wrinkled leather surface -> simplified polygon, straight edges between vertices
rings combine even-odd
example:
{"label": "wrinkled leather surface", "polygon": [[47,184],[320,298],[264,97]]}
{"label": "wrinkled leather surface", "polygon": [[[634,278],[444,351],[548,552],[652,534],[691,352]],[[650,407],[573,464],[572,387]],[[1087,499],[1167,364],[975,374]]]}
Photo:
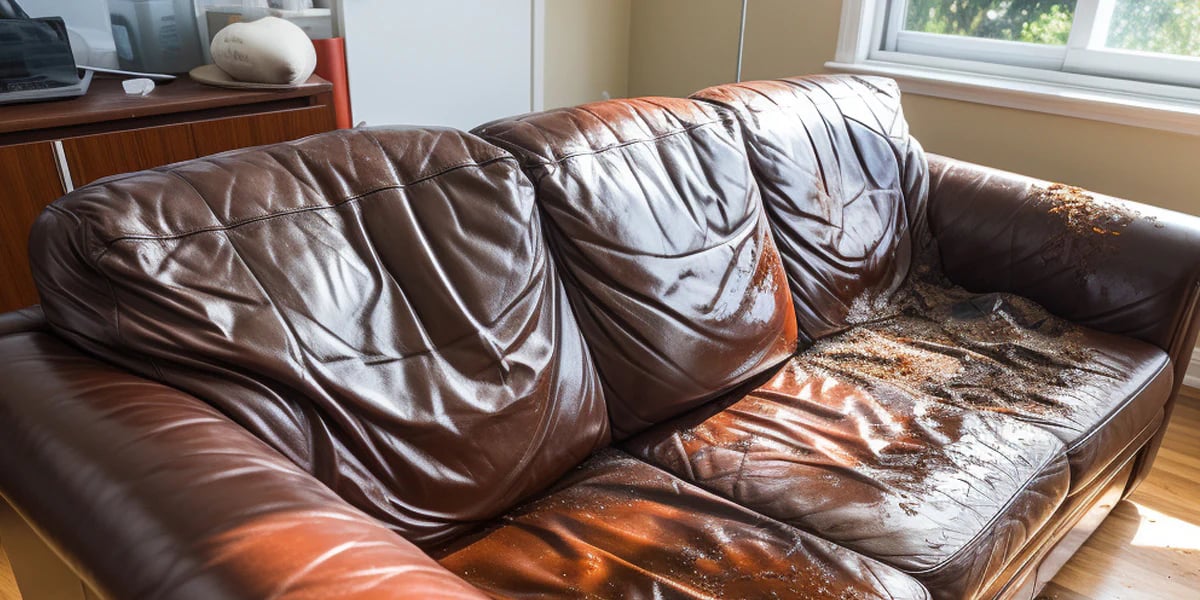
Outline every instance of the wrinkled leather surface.
{"label": "wrinkled leather surface", "polygon": [[940,246],[945,273],[955,282],[976,292],[1008,292],[1034,300],[1056,315],[1091,328],[1139,339],[1171,353],[1173,344],[1200,315],[1188,314],[1200,277],[1200,218],[1072,188],[1049,194],[1044,192],[1055,184],[931,154],[930,221]]}
{"label": "wrinkled leather surface", "polygon": [[279,450],[352,503],[422,546],[435,543],[504,511],[554,482],[609,438],[601,390],[543,241],[531,186],[512,157],[472,136],[451,130],[378,129],[337,132],[291,143],[222,155],[114,179],[78,191],[52,204],[32,232],[31,255],[46,314],[57,333],[100,356],[195,394]]}
{"label": "wrinkled leather surface", "polygon": [[44,315],[40,306],[33,306],[5,313],[0,313],[0,336],[21,332],[36,331],[42,331],[48,328]]}
{"label": "wrinkled leather surface", "polygon": [[1059,508],[1052,520],[1033,537],[1019,555],[1012,560],[1004,570],[996,574],[991,585],[981,594],[980,598],[996,598],[1004,591],[1018,588],[1022,579],[1049,568],[1057,572],[1061,565],[1063,553],[1072,554],[1094,532],[1102,519],[1119,502],[1128,483],[1135,456],[1162,426],[1162,411],[1146,427],[1132,438],[1124,453],[1106,467],[1104,471],[1087,484],[1071,494]]}
{"label": "wrinkled leather surface", "polygon": [[[1010,292],[1035,300],[1056,315],[1094,329],[1139,339],[1165,350],[1171,359],[1175,384],[1165,412],[1168,420],[1200,331],[1200,218],[1054,184],[931,154],[930,223],[941,248],[945,271],[952,280],[976,292]],[[1163,438],[1160,431],[1137,464],[1131,490],[1146,476]]]}
{"label": "wrinkled leather surface", "polygon": [[[703,597],[927,597],[916,578],[800,530],[807,529],[909,571],[943,599],[966,596],[1023,567],[1071,510],[1153,431],[1195,339],[1200,230],[1195,219],[934,157],[931,192],[921,147],[908,136],[894,83],[875,78],[824,76],[713,87],[692,100],[646,99],[603,103],[499,121],[479,131],[517,156],[458,131],[360,129],[108,179],[55,203],[34,231],[31,255],[53,336],[36,311],[0,316],[0,488],[102,592],[117,597],[473,597],[479,592],[417,550],[432,547],[447,566],[496,596]],[[621,438],[672,418],[626,443],[630,450],[724,496],[725,500],[614,450],[585,459],[609,441],[609,418]],[[62,341],[196,395],[155,384],[78,354]],[[1031,302],[999,291],[1026,295],[1092,330],[1053,318]],[[814,346],[783,366],[799,340]],[[951,289],[943,274],[975,292]]]}
{"label": "wrinkled leather surface", "polygon": [[1068,491],[1069,473],[1061,442],[1048,433],[1005,416],[958,409],[883,383],[864,386],[809,365],[809,351],[799,355],[759,388],[715,414],[698,413],[652,430],[625,444],[632,453],[735,502],[902,569],[920,579],[937,598],[970,598],[1047,522]]}
{"label": "wrinkled leather surface", "polygon": [[852,323],[870,319],[870,307],[886,302],[905,280],[916,257],[927,250],[930,240],[926,221],[927,169],[921,145],[909,135],[896,84],[889,79],[857,76],[814,76],[773,81],[746,82],[709,88],[692,96],[733,109],[745,129],[748,152],[777,244],[786,266],[801,333],[810,341],[835,333]]}
{"label": "wrinkled leather surface", "polygon": [[620,438],[696,406],[786,358],[796,346],[796,329],[785,277],[765,219],[737,125],[727,112],[700,102],[662,97],[597,103],[494,122],[475,131],[518,155],[536,184],[539,203],[546,215],[551,247],[562,264],[568,290],[602,378],[614,434]]}
{"label": "wrinkled leather surface", "polygon": [[108,598],[187,600],[275,598],[293,600],[404,598],[471,599],[484,597],[403,539],[358,510],[211,407],[175,389],[151,382],[85,356],[49,333],[0,335],[0,382],[0,493],[22,511],[95,588]]}
{"label": "wrinkled leather surface", "polygon": [[505,516],[501,524],[440,559],[443,565],[494,596],[504,598],[695,598],[802,598],[806,599],[879,598],[912,600],[929,597],[916,581],[891,568],[717,498],[622,453],[606,450],[571,474],[552,493]]}
{"label": "wrinkled leather surface", "polygon": [[1062,441],[1071,460],[1072,493],[1105,468],[1165,405],[1172,386],[1169,360],[1161,350],[1143,342],[1081,327],[1055,317],[1029,300],[1006,294],[975,295],[960,289],[917,284],[905,290],[906,301],[895,306],[895,315],[851,330],[815,346],[807,358],[810,363],[858,382],[893,384],[915,394],[930,395],[952,406],[1006,414],[1049,431]]}

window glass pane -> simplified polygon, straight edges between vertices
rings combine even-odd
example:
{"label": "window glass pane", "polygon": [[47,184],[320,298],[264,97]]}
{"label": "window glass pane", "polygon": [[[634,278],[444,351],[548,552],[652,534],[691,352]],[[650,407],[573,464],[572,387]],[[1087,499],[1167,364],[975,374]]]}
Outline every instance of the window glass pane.
{"label": "window glass pane", "polygon": [[1076,0],[909,0],[904,29],[914,31],[1046,44],[1065,45],[1069,37],[1076,4]]}
{"label": "window glass pane", "polygon": [[1200,0],[1116,0],[1107,40],[1107,47],[1190,56],[1200,56]]}

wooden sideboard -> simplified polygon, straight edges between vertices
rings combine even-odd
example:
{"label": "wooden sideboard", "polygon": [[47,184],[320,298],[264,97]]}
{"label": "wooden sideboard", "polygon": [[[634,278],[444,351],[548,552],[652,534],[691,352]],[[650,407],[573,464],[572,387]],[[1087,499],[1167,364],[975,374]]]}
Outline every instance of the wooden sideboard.
{"label": "wooden sideboard", "polygon": [[0,313],[34,304],[38,301],[29,268],[27,250],[29,228],[45,206],[67,192],[110,175],[151,168],[237,148],[280,142],[335,129],[331,84],[315,76],[304,85],[286,91],[232,90],[201,85],[185,77],[159,86],[147,97],[125,95],[118,79],[96,79],[87,95],[76,99],[0,107]]}

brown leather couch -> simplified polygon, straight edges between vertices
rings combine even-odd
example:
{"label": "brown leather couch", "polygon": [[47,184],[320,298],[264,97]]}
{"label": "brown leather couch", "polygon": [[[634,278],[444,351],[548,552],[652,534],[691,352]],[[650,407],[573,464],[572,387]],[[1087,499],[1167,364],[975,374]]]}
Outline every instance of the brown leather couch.
{"label": "brown leather couch", "polygon": [[117,598],[1031,598],[1150,467],[1197,335],[1200,223],[1195,218],[925,154],[906,128],[895,83],[877,78],[826,76],[720,86],[685,99],[649,98],[606,102],[507,119],[475,129],[388,128],[344,131],[108,179],[74,192],[46,209],[32,234],[31,255],[43,306],[0,318],[0,492],[101,596]]}

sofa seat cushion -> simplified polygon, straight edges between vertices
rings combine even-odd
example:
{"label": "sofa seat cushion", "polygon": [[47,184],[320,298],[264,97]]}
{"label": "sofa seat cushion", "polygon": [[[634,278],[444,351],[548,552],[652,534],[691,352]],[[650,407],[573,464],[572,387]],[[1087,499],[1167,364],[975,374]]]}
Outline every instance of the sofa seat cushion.
{"label": "sofa seat cushion", "polygon": [[610,449],[602,452],[567,476],[553,492],[506,515],[497,525],[441,554],[440,563],[491,595],[503,598],[889,598],[919,599],[929,597],[920,584],[899,571],[714,496],[623,453]]}
{"label": "sofa seat cushion", "polygon": [[1071,494],[1087,485],[1127,448],[1163,408],[1173,384],[1168,356],[1160,349],[1143,342],[1078,326],[1053,316],[1031,300],[1008,294],[973,294],[962,289],[930,285],[915,285],[903,294],[898,310],[819,343],[806,354],[806,362],[865,384],[886,383],[916,394],[932,395],[944,403],[965,408],[1006,414],[1051,432],[1066,445],[1072,473]]}
{"label": "sofa seat cushion", "polygon": [[719,405],[658,427],[626,443],[633,454],[746,507],[882,561],[917,576],[937,598],[964,598],[981,589],[1052,515],[1066,495],[1069,484],[1067,463],[1061,442],[1048,432],[1003,415],[959,409],[887,384],[861,385],[808,366],[804,355],[790,361],[767,382],[721,410]]}

